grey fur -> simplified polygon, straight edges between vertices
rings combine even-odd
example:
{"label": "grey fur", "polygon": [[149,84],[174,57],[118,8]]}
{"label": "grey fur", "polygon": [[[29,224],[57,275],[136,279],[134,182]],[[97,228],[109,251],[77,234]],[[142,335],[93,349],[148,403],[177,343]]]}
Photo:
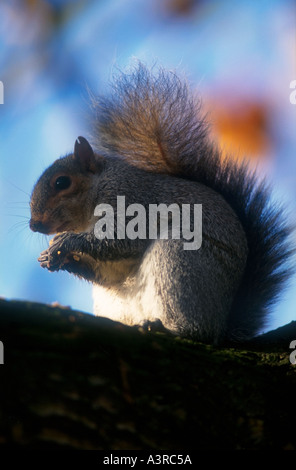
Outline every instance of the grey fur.
{"label": "grey fur", "polygon": [[268,319],[268,311],[283,288],[292,271],[291,261],[294,250],[291,241],[292,228],[285,220],[286,212],[280,204],[276,205],[271,202],[272,194],[265,181],[261,181],[255,172],[251,171],[246,163],[237,163],[231,158],[222,161],[219,150],[208,139],[208,125],[205,117],[201,113],[201,102],[190,91],[186,83],[181,82],[175,73],[159,69],[155,74],[140,63],[130,74],[120,74],[112,86],[111,97],[93,100],[94,119],[94,146],[108,154],[117,154],[124,158],[131,164],[154,171],[167,172],[205,184],[221,194],[238,216],[246,235],[249,252],[243,280],[231,307],[227,335],[233,338],[241,339],[252,336],[265,326]]}
{"label": "grey fur", "polygon": [[[200,114],[200,104],[176,75],[160,70],[154,75],[141,64],[129,75],[120,75],[109,98],[93,98],[94,146],[97,156],[88,155],[88,144],[84,141],[83,172],[79,166],[79,158],[71,155],[57,161],[41,176],[33,191],[31,206],[31,229],[50,233],[57,227],[63,226],[64,233],[55,237],[53,243],[40,257],[41,266],[51,270],[64,269],[91,281],[99,294],[96,300],[96,312],[132,325],[160,319],[164,326],[173,332],[205,341],[243,340],[256,334],[264,325],[268,309],[283,286],[290,272],[288,265],[291,255],[289,240],[290,229],[284,221],[282,210],[271,205],[269,189],[243,164],[238,164],[231,160],[221,160],[220,153],[209,140],[206,121]],[[183,251],[183,240],[97,240],[93,232],[95,220],[92,216],[95,206],[102,202],[110,204],[116,209],[116,195],[125,195],[127,204],[137,203],[146,206],[153,203],[203,204],[203,246],[198,251]],[[74,179],[75,192],[65,192],[61,200],[51,188],[53,175],[60,174],[61,168]],[[106,308],[109,300],[112,308]]]}

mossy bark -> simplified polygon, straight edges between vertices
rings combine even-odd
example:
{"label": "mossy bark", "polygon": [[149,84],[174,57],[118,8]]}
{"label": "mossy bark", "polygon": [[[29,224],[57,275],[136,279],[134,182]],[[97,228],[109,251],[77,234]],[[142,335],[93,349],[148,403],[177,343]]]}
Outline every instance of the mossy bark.
{"label": "mossy bark", "polygon": [[215,347],[167,335],[124,326],[109,320],[63,308],[31,303],[0,300],[0,338],[4,352],[4,364],[0,364],[0,448],[5,449],[73,449],[132,450],[279,449],[296,449],[294,396],[296,392],[296,367],[290,363],[290,342],[296,338],[296,322],[240,346]]}

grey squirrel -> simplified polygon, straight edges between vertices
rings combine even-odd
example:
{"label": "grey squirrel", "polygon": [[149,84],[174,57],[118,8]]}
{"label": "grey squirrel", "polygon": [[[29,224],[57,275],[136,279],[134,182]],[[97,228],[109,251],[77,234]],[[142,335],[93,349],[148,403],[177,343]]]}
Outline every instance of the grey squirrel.
{"label": "grey squirrel", "polygon": [[[270,190],[245,163],[237,163],[232,159],[222,159],[219,149],[210,141],[207,121],[200,112],[200,103],[181,80],[173,73],[160,69],[154,73],[141,64],[129,73],[121,73],[113,85],[113,91],[109,97],[93,97],[93,148],[85,138],[79,137],[75,143],[74,152],[57,160],[41,175],[32,192],[30,229],[46,234],[56,234],[49,246],[39,257],[40,265],[50,271],[65,270],[93,283],[94,301],[94,313],[131,325],[159,322],[172,333],[207,342],[242,341],[256,335],[265,324],[269,308],[277,297],[290,273],[289,263],[292,251],[289,244],[290,229],[284,218],[282,208],[272,204]],[[139,204],[147,209],[150,204],[202,204],[202,243],[198,250],[184,250],[184,238],[157,239],[118,237],[120,227],[117,223],[117,196],[124,196],[126,205]],[[98,239],[94,232],[98,216],[94,215],[97,204],[107,204],[114,209],[114,237]]]}

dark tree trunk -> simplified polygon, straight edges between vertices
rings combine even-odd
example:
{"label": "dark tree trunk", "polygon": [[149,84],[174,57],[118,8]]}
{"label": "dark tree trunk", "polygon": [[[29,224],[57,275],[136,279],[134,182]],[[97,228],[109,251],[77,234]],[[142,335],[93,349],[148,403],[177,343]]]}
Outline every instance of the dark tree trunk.
{"label": "dark tree trunk", "polygon": [[160,333],[146,332],[104,319],[62,308],[31,303],[0,300],[0,339],[4,353],[4,364],[0,364],[0,448],[5,449],[64,449],[141,450],[236,449],[296,449],[295,413],[296,369],[290,362],[290,342],[296,338],[295,322],[258,338],[243,346],[217,348]]}

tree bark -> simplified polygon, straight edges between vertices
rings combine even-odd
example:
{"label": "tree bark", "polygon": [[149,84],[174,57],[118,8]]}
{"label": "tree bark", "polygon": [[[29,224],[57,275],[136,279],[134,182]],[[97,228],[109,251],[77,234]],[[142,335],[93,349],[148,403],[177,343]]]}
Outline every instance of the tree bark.
{"label": "tree bark", "polygon": [[296,338],[296,322],[256,338],[247,344],[216,347],[160,333],[131,328],[112,321],[58,306],[51,306],[26,302],[0,300],[0,337],[4,363],[0,365],[0,448],[5,449],[45,449],[147,450],[274,449],[296,449],[295,418],[296,367],[290,363],[290,342]]}

